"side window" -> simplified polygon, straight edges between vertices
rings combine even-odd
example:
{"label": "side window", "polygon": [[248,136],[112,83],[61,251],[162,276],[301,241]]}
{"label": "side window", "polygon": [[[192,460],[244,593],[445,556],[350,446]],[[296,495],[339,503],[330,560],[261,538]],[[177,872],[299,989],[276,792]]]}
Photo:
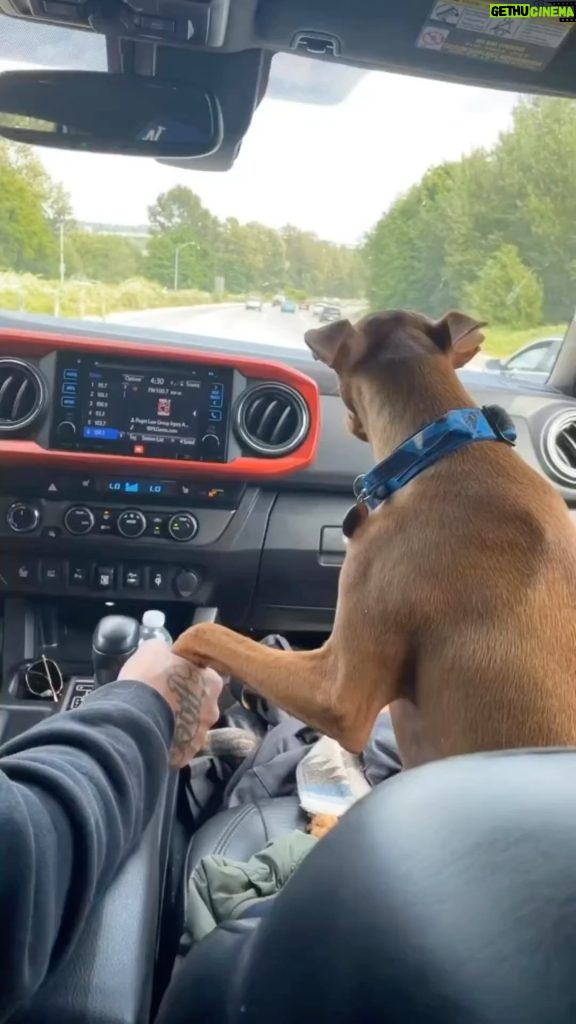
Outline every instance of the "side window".
{"label": "side window", "polygon": [[545,372],[548,367],[551,368],[556,352],[554,345],[544,344],[538,344],[511,358],[506,365],[506,371],[515,373],[535,371]]}

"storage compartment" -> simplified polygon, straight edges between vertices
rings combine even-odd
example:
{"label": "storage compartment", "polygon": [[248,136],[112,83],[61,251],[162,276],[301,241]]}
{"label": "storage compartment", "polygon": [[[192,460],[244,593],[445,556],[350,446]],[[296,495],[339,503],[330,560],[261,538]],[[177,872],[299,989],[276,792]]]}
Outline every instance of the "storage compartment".
{"label": "storage compartment", "polygon": [[[271,515],[264,548],[255,605],[254,624],[255,628],[302,629],[330,629],[336,604],[339,573],[345,551],[341,524],[353,500],[350,496],[336,495],[320,496],[316,493],[279,494]],[[306,613],[294,615],[296,611]]]}

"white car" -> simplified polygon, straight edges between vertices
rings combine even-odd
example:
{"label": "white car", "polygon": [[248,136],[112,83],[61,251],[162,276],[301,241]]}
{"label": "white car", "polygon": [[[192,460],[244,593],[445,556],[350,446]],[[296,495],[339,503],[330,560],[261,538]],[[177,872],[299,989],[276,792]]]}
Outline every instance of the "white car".
{"label": "white car", "polygon": [[263,300],[259,298],[255,297],[251,297],[246,300],[245,309],[251,311],[257,311],[261,312],[263,309]]}
{"label": "white car", "polygon": [[497,372],[508,375],[516,375],[530,379],[535,383],[546,383],[555,364],[563,339],[559,337],[540,339],[527,345],[506,359],[488,359],[485,364],[484,369],[489,372]]}

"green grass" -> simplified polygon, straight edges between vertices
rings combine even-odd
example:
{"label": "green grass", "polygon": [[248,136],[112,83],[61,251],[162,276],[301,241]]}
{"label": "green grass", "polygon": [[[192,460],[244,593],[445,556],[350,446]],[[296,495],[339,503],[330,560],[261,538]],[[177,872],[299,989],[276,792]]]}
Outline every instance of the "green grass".
{"label": "green grass", "polygon": [[17,274],[9,272],[0,272],[0,309],[10,309],[33,313],[44,313],[66,317],[105,317],[108,313],[167,307],[190,306],[234,300],[229,296],[215,296],[205,292],[190,290],[174,292],[143,278],[132,279],[116,285],[68,280],[60,287],[58,282],[46,280],[30,274]]}
{"label": "green grass", "polygon": [[484,332],[486,339],[482,348],[483,354],[496,357],[506,357],[533,341],[558,336],[563,337],[566,331],[567,324],[539,326],[531,329],[515,330],[503,326],[487,327]]}

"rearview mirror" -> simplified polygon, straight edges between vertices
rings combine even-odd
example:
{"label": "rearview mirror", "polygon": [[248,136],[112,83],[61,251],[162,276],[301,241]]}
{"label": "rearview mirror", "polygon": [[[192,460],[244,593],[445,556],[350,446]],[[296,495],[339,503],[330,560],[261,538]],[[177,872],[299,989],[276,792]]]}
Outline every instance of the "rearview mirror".
{"label": "rearview mirror", "polygon": [[176,84],[152,78],[93,72],[35,70],[0,73],[0,136],[17,142],[71,150],[155,157],[203,157],[214,153],[221,145],[223,134],[221,110],[216,98],[200,87]]}
{"label": "rearview mirror", "polygon": [[490,358],[485,361],[484,368],[490,371],[497,371],[503,369],[502,361],[498,358]]}

